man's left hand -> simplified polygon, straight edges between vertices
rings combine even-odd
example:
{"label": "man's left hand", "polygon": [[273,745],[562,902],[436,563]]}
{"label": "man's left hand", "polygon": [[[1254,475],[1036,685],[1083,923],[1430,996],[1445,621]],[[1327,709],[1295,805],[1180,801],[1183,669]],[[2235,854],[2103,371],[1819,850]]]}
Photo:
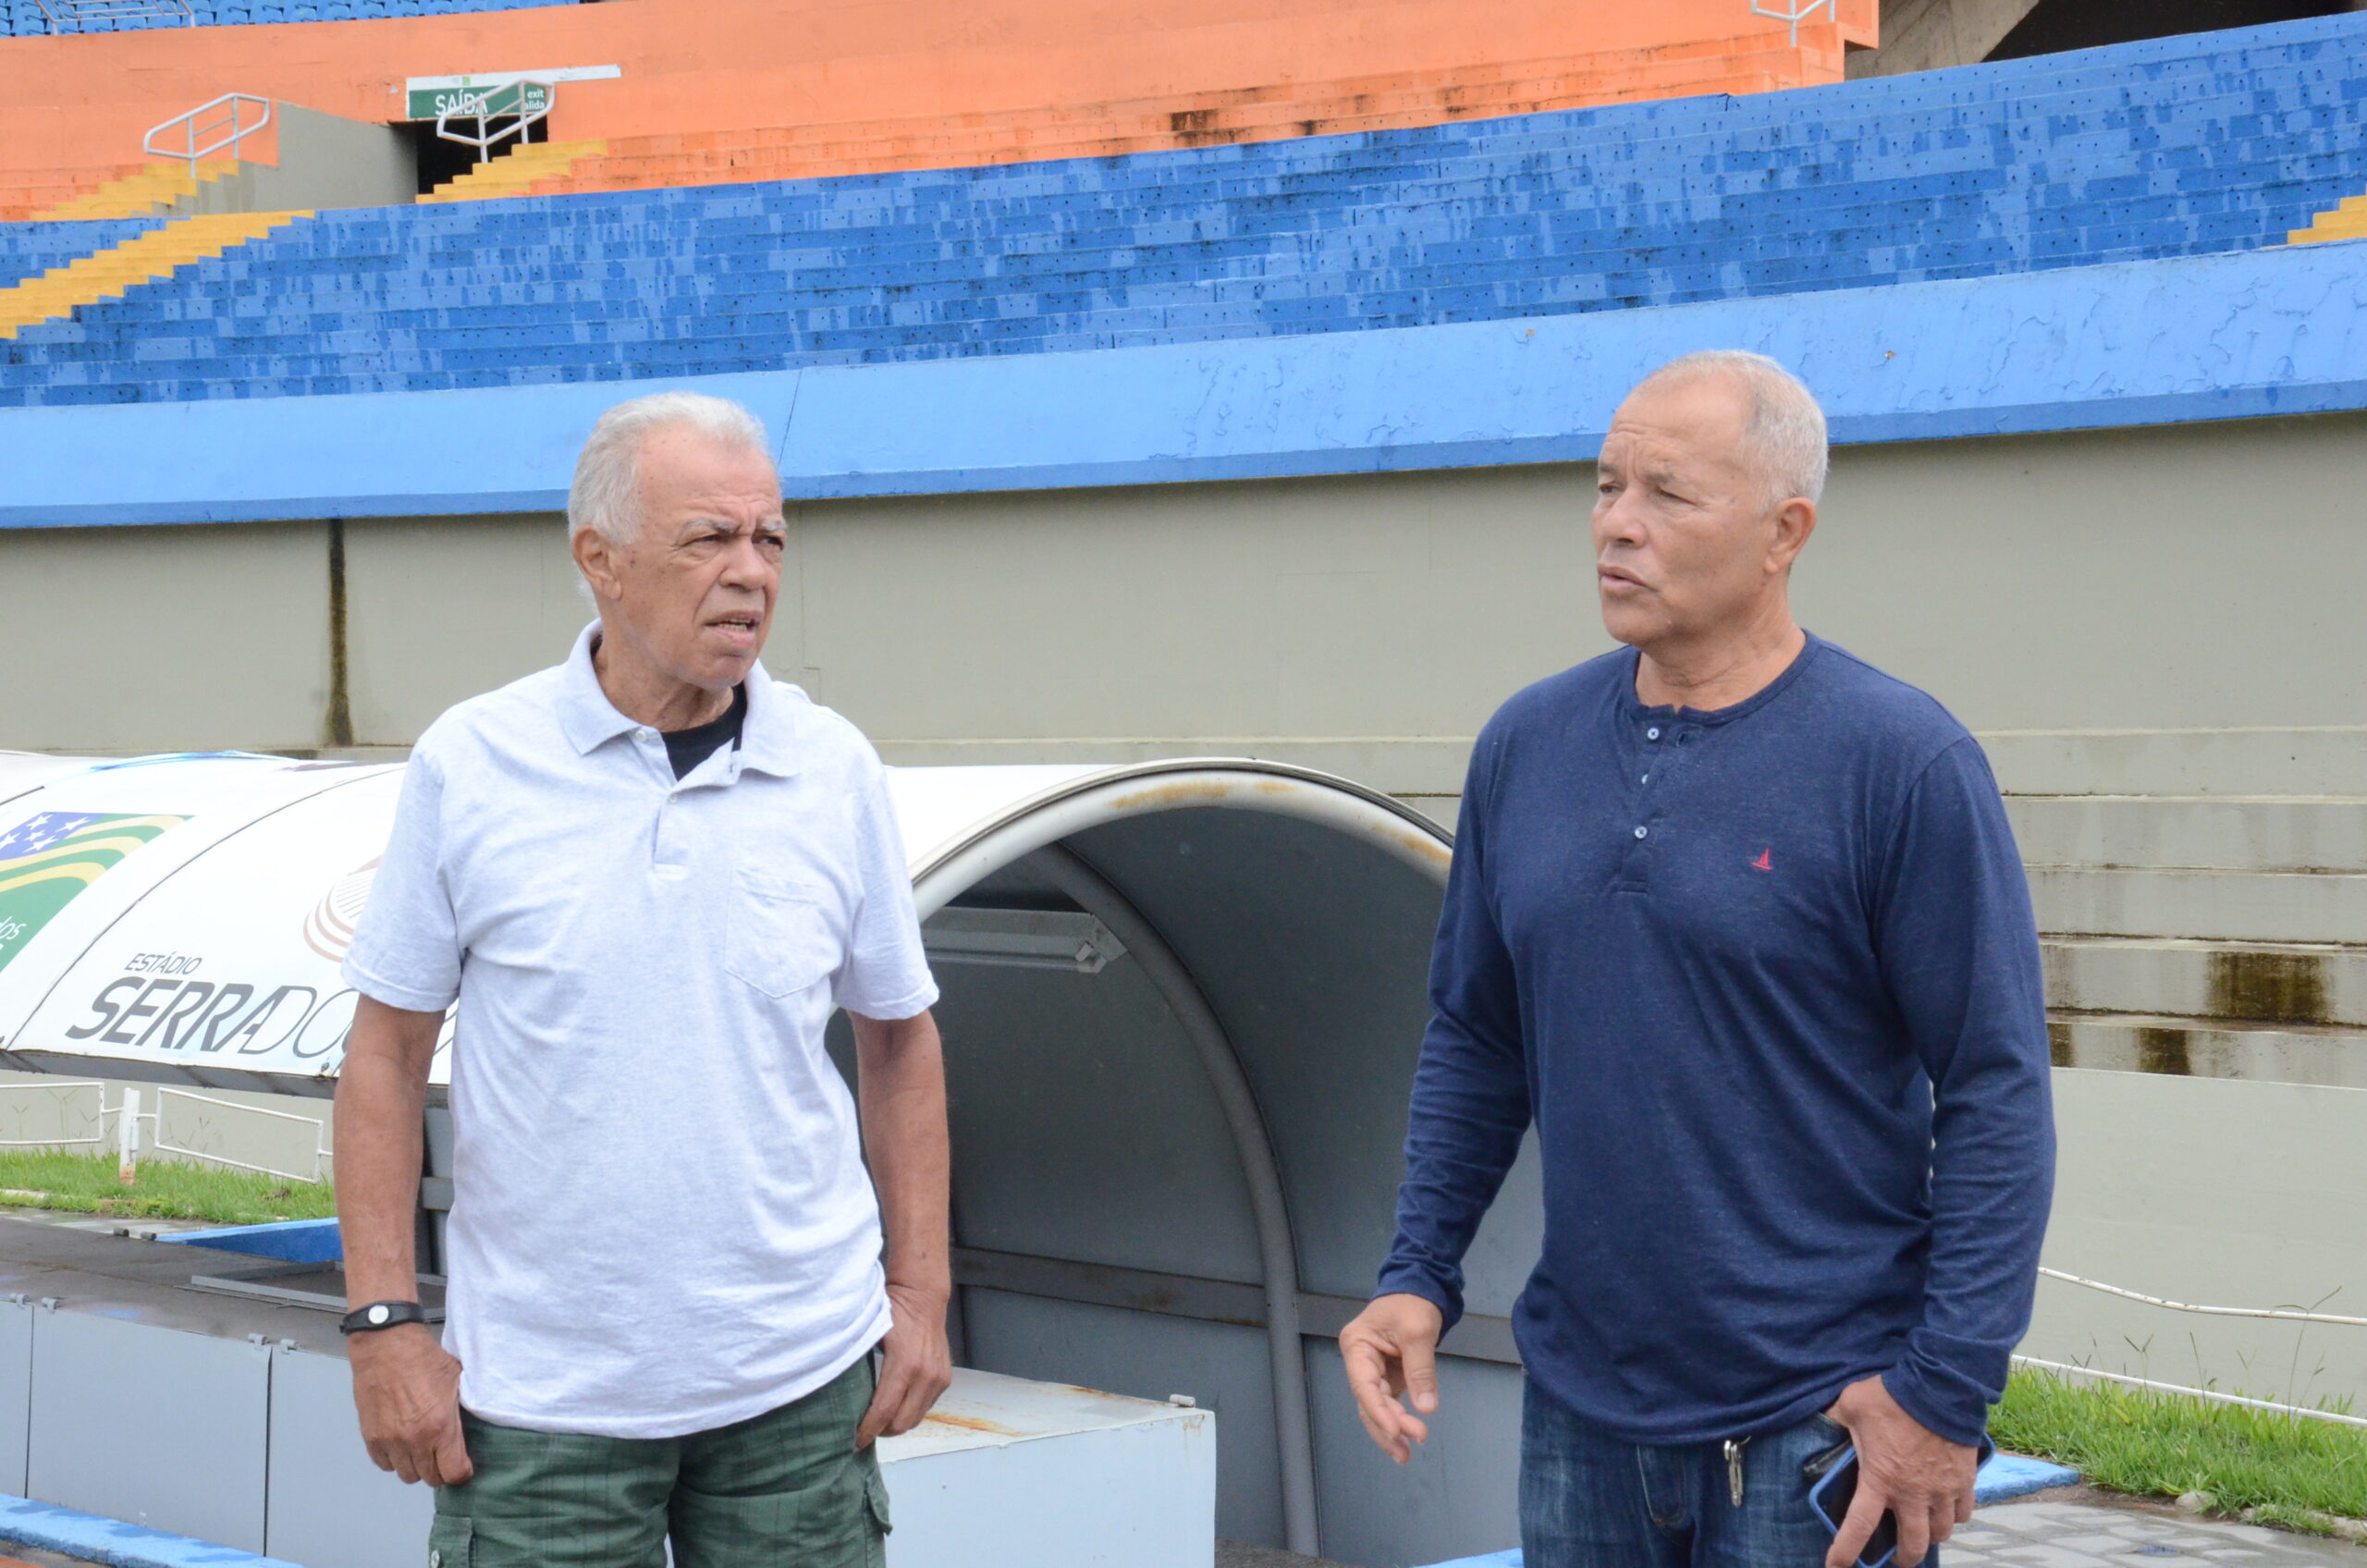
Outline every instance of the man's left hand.
{"label": "man's left hand", "polygon": [[874,1397],[856,1431],[855,1448],[866,1448],[878,1437],[901,1435],[918,1426],[950,1383],[951,1365],[946,1325],[947,1297],[890,1280],[886,1288],[891,1304],[891,1326],[881,1344],[883,1360]]}
{"label": "man's left hand", "polygon": [[1956,1524],[1970,1520],[1975,1501],[1976,1449],[1948,1441],[1919,1424],[1895,1403],[1878,1375],[1847,1386],[1827,1415],[1848,1429],[1858,1452],[1859,1476],[1855,1496],[1826,1560],[1826,1568],[1851,1568],[1886,1510],[1895,1516],[1897,1534],[1896,1562],[1903,1568],[1918,1568],[1931,1547],[1948,1538]]}

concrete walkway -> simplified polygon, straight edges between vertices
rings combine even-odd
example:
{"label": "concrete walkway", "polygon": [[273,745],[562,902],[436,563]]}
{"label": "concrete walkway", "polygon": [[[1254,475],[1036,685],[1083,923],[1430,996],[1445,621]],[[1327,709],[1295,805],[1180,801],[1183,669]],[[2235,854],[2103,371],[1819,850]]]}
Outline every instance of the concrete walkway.
{"label": "concrete walkway", "polygon": [[[2367,1550],[2339,1541],[2237,1524],[2196,1519],[2166,1507],[2081,1489],[2060,1489],[2039,1498],[1983,1507],[1941,1550],[1943,1568],[2138,1568],[2141,1564],[2221,1564],[2257,1568],[2367,1568]],[[1228,1541],[1219,1545],[1218,1568],[1340,1568],[1334,1563]]]}
{"label": "concrete walkway", "polygon": [[2200,1519],[2150,1505],[2062,1500],[2061,1495],[1980,1509],[1942,1551],[1945,1568],[2132,1568],[2138,1563],[2242,1564],[2250,1568],[2367,1568],[2367,1550],[2344,1542],[2243,1525]]}

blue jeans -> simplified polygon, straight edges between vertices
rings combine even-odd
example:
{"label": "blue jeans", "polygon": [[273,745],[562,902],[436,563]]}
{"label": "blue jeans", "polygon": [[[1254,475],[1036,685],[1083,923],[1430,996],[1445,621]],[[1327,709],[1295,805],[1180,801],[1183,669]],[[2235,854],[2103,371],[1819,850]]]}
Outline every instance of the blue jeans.
{"label": "blue jeans", "polygon": [[[1834,1537],[1809,1506],[1804,1467],[1811,1458],[1849,1441],[1846,1430],[1820,1415],[1792,1428],[1751,1438],[1741,1448],[1743,1501],[1735,1505],[1727,1452],[1720,1441],[1677,1446],[1641,1446],[1616,1439],[1567,1409],[1530,1382],[1525,1391],[1519,1507],[1525,1568],[1821,1568]],[[1936,1568],[1936,1550],[1925,1560]]]}

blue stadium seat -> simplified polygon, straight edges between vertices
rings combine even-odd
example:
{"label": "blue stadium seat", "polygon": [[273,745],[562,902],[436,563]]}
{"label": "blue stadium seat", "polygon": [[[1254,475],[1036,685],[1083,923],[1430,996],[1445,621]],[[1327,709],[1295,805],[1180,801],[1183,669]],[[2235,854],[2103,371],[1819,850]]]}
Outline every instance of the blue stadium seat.
{"label": "blue stadium seat", "polygon": [[162,216],[144,216],[127,219],[0,225],[0,287],[12,285],[162,226],[167,220]]}
{"label": "blue stadium seat", "polygon": [[[1040,164],[329,213],[0,343],[0,404],[167,400],[500,386],[1110,348],[1639,308],[2238,251],[2276,243],[2340,197],[2367,190],[2367,14],[1758,96],[1675,100],[1356,135]],[[66,245],[109,243],[95,226],[0,226],[0,265],[38,272]]]}
{"label": "blue stadium seat", "polygon": [[[220,4],[208,0],[190,0],[197,26],[246,25],[293,21],[350,19],[378,17],[405,17],[514,9],[575,3],[579,0],[296,0],[288,5],[258,0],[251,4]],[[52,31],[46,16],[32,0],[17,0],[0,7],[0,36],[38,36]],[[151,17],[116,19],[96,19],[79,27],[69,24],[66,31],[111,31],[188,25],[178,18]]]}

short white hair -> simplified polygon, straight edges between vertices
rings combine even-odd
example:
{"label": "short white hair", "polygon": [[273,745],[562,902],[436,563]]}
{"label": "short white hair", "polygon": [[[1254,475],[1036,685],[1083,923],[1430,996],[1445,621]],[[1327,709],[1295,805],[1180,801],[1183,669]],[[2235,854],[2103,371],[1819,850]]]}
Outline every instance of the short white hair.
{"label": "short white hair", "polygon": [[1711,349],[1686,354],[1651,372],[1634,390],[1707,377],[1723,378],[1746,394],[1750,405],[1743,436],[1748,460],[1762,481],[1770,508],[1796,496],[1820,502],[1829,471],[1829,445],[1826,420],[1813,395],[1797,377],[1771,357],[1740,349]]}
{"label": "short white hair", "polygon": [[580,454],[570,490],[567,509],[569,538],[589,529],[615,545],[631,545],[642,529],[638,458],[648,437],[665,428],[688,428],[722,446],[754,451],[770,460],[772,456],[762,422],[747,409],[730,400],[692,392],[667,391],[634,398],[610,408],[599,418]]}

